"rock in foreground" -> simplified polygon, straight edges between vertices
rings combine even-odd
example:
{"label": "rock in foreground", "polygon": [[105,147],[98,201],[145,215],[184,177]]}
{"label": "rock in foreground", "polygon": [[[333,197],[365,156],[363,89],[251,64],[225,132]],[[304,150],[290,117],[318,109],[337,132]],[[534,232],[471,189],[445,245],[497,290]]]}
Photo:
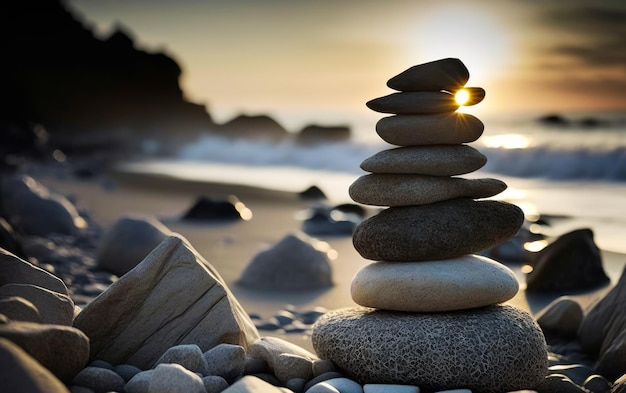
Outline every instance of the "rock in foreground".
{"label": "rock in foreground", "polygon": [[332,311],[319,319],[314,328],[312,339],[313,346],[319,358],[331,360],[350,377],[362,384],[371,383],[388,383],[416,385],[425,390],[443,390],[461,387],[485,393],[498,393],[532,388],[542,381],[548,371],[546,342],[541,331],[530,315],[523,311],[507,305],[497,305],[484,308],[448,313],[404,313],[362,308],[349,308]]}
{"label": "rock in foreground", "polygon": [[217,272],[182,238],[171,236],[164,241],[138,265],[117,281],[106,291],[85,307],[75,320],[74,325],[89,337],[91,345],[91,360],[98,359],[105,360],[113,364],[131,364],[142,369],[149,369],[168,348],[180,344],[195,344],[205,351],[222,342],[245,346],[259,338],[256,328]]}

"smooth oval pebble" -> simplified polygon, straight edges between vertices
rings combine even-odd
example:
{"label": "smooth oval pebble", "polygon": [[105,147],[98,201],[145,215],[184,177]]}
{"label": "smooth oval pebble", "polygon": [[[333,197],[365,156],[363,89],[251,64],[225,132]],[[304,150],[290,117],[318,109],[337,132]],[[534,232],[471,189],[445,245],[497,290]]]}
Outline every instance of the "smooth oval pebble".
{"label": "smooth oval pebble", "polygon": [[377,112],[397,114],[431,114],[438,113],[453,112],[460,107],[456,102],[452,94],[445,92],[421,91],[419,92],[410,92],[394,93],[371,100],[366,103],[367,107]]}
{"label": "smooth oval pebble", "polygon": [[369,174],[359,177],[349,188],[349,195],[354,201],[368,205],[385,206],[408,206],[429,204],[461,197],[477,198],[487,198],[499,194],[507,188],[506,184],[498,179],[471,179],[404,174]]}
{"label": "smooth oval pebble", "polygon": [[436,91],[443,90],[454,91],[465,85],[469,79],[469,72],[465,65],[458,58],[446,58],[413,66],[388,80],[387,86],[393,89],[401,91]]}
{"label": "smooth oval pebble", "polygon": [[447,201],[417,206],[392,207],[384,210],[378,214],[363,221],[355,230],[353,237],[353,245],[363,258],[380,261],[416,261],[448,259],[474,253],[492,247],[509,239],[515,235],[523,223],[524,217],[523,211],[515,205],[504,202],[488,200],[475,201],[467,198],[459,198]]}
{"label": "smooth oval pebble", "polygon": [[429,146],[413,146],[394,148],[381,151],[365,159],[360,166],[364,171],[375,173],[395,173],[416,174],[436,176],[449,176],[460,175],[476,171],[486,164],[487,158],[475,148],[467,145],[433,145]]}
{"label": "smooth oval pebble", "polygon": [[473,115],[456,112],[442,114],[428,115],[400,115],[385,117],[379,120],[376,125],[376,132],[383,140],[391,144],[400,146],[431,145],[443,144],[450,145],[473,142],[481,136],[484,130],[484,124]]}
{"label": "smooth oval pebble", "polygon": [[356,273],[351,285],[351,293],[353,301],[362,306],[388,310],[410,312],[435,312],[459,310],[486,306],[507,301],[515,296],[519,288],[518,282],[513,272],[504,265],[485,257],[474,255],[466,255],[455,259],[409,263],[405,262],[376,262],[365,266]]}
{"label": "smooth oval pebble", "polygon": [[420,393],[420,390],[418,386],[410,385],[386,384],[367,384],[363,386],[363,393]]}

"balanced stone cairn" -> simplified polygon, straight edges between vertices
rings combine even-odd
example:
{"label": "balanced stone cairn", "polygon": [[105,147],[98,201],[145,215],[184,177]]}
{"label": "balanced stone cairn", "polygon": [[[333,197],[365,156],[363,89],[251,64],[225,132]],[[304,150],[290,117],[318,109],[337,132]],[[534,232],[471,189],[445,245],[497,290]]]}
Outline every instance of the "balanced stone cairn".
{"label": "balanced stone cairn", "polygon": [[484,89],[464,88],[470,73],[460,60],[449,58],[412,67],[390,79],[386,85],[400,92],[369,101],[366,106],[375,111],[396,114],[379,120],[375,130],[383,140],[399,147],[379,152],[363,161],[361,168],[370,173],[359,178],[350,186],[350,196],[358,203],[389,207],[361,223],[353,234],[354,247],[364,258],[377,261],[363,267],[352,280],[351,297],[359,306],[332,311],[321,317],[313,328],[312,343],[319,357],[331,360],[349,376],[362,383],[409,384],[430,391],[465,388],[478,392],[497,393],[534,388],[547,374],[547,347],[542,331],[526,311],[502,303],[514,297],[519,288],[513,272],[498,262],[473,254],[508,240],[515,235],[523,223],[524,213],[516,205],[493,200],[475,200],[493,196],[503,191],[507,185],[496,179],[468,179],[453,177],[479,170],[488,160],[479,151],[465,144],[477,140],[485,127],[475,116],[456,112],[460,105],[455,101],[455,93],[462,89],[469,93],[468,106],[483,101]]}

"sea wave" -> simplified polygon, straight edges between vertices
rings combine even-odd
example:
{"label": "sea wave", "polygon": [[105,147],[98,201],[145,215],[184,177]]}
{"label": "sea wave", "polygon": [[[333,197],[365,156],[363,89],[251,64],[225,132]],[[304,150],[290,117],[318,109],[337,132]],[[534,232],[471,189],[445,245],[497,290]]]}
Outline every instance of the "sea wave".
{"label": "sea wave", "polygon": [[[205,136],[196,141],[183,147],[178,153],[176,159],[184,161],[195,161],[257,166],[287,166],[347,173],[361,173],[359,166],[361,161],[379,151],[394,147],[383,143],[378,144],[351,142],[332,142],[309,145],[303,145],[290,141],[275,142],[247,139],[236,139],[214,136]],[[574,148],[559,148],[542,146],[512,149],[476,146],[477,149],[487,156],[488,160],[483,170],[487,172],[525,178],[534,177],[556,180],[598,180],[616,182],[626,181],[626,147],[622,146],[602,149],[581,146]]]}

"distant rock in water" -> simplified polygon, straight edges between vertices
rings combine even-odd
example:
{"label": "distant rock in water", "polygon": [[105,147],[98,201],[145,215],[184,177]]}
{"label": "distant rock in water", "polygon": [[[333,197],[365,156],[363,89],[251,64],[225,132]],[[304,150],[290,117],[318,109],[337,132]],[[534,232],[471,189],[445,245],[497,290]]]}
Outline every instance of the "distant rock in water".
{"label": "distant rock in water", "polygon": [[307,125],[298,133],[296,138],[297,142],[305,144],[323,142],[332,142],[346,140],[350,138],[351,132],[350,127],[342,125],[333,126]]}
{"label": "distant rock in water", "polygon": [[213,199],[202,195],[195,203],[182,217],[183,220],[210,221],[247,220],[252,219],[252,212],[240,201],[235,196],[231,196],[226,199]]}
{"label": "distant rock in water", "polygon": [[307,200],[326,200],[327,198],[325,194],[318,186],[314,185],[312,185],[298,194],[300,198],[300,199]]}
{"label": "distant rock in water", "polygon": [[539,122],[545,125],[554,126],[568,126],[571,124],[569,120],[562,116],[557,114],[549,114],[539,118],[538,121]]}
{"label": "distant rock in water", "polygon": [[275,120],[269,116],[265,115],[256,115],[254,116],[242,114],[221,125],[218,131],[230,137],[253,138],[257,138],[275,140],[279,140],[288,135],[287,130]]}
{"label": "distant rock in water", "polygon": [[600,251],[594,241],[593,232],[586,228],[573,231],[561,236],[538,253],[532,265],[533,269],[527,276],[527,292],[554,292],[563,293],[596,288],[608,284],[610,280],[604,271]]}
{"label": "distant rock in water", "polygon": [[269,248],[257,254],[246,267],[237,283],[241,286],[253,289],[282,290],[312,290],[332,286],[332,274],[329,257],[330,248],[327,243],[319,241],[300,233],[288,235],[280,241]]}

